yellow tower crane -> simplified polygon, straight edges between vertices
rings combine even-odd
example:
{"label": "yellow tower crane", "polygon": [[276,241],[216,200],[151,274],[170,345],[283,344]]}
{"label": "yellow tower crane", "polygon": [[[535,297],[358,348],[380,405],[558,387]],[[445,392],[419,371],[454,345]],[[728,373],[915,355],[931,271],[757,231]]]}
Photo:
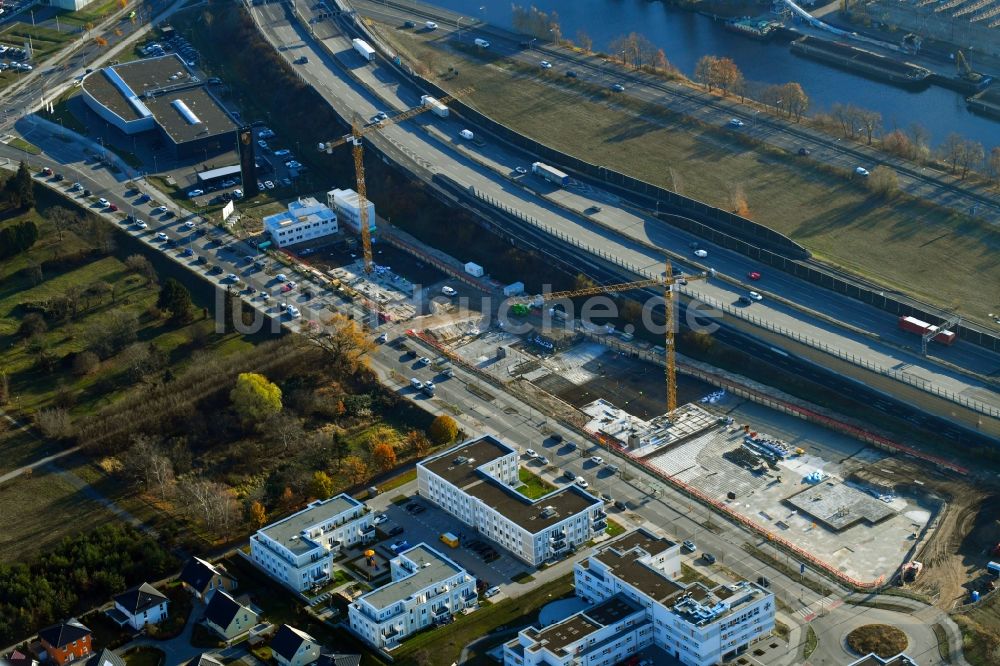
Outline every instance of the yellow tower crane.
{"label": "yellow tower crane", "polygon": [[563,298],[569,298],[621,292],[657,286],[664,286],[665,323],[666,327],[665,340],[666,359],[665,368],[667,400],[667,414],[671,414],[677,409],[676,364],[673,306],[674,285],[692,281],[709,279],[708,273],[685,276],[674,279],[671,263],[668,258],[665,263],[666,268],[663,277],[608,285],[601,285],[580,289],[546,293],[536,296],[519,297],[511,300],[515,302],[538,304]]}
{"label": "yellow tower crane", "polygon": [[[341,138],[320,145],[328,154],[335,148],[351,142],[356,176],[359,211],[359,220],[363,251],[365,272],[370,274],[372,270],[372,254],[370,224],[368,217],[367,200],[363,159],[362,137],[380,130],[389,125],[400,123],[428,110],[431,107],[422,105],[402,112],[394,116],[385,118],[364,127],[359,117],[353,118],[351,132]],[[437,100],[443,104],[470,93],[474,89],[469,87]]]}

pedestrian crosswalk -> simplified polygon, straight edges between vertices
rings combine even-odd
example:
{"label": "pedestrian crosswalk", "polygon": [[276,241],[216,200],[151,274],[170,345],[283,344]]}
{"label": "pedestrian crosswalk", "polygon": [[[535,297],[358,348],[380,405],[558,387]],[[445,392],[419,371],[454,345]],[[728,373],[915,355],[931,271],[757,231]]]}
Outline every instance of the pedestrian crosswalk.
{"label": "pedestrian crosswalk", "polygon": [[810,622],[818,617],[821,613],[829,611],[838,607],[843,604],[843,600],[835,594],[830,594],[823,598],[814,602],[808,606],[805,606],[795,610],[795,615],[801,618],[806,622]]}

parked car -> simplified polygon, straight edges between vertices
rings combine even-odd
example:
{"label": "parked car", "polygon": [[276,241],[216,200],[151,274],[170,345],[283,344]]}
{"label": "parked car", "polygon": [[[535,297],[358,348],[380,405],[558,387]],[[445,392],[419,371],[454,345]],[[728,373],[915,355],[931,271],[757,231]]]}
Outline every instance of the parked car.
{"label": "parked car", "polygon": [[146,229],[148,225],[147,224],[146,222],[140,219],[135,220],[135,226],[140,229]]}
{"label": "parked car", "polygon": [[286,275],[282,273],[278,273],[275,277],[275,279],[279,282],[286,282],[288,279]]}
{"label": "parked car", "polygon": [[100,207],[106,207],[110,205],[110,203],[107,199],[102,197],[103,198],[99,198],[97,202]]}
{"label": "parked car", "polygon": [[264,183],[265,188],[270,190],[275,188],[275,184],[270,180],[266,180]]}
{"label": "parked car", "polygon": [[596,465],[600,465],[604,462],[602,457],[598,456],[595,455],[590,458],[590,461]]}
{"label": "parked car", "polygon": [[550,435],[549,439],[557,444],[563,441],[563,436],[558,433],[554,433]]}
{"label": "parked car", "polygon": [[190,229],[194,229],[196,225],[194,221],[193,220],[189,220],[184,223],[185,227],[190,230]]}
{"label": "parked car", "polygon": [[400,526],[396,526],[389,530],[388,534],[391,536],[397,536],[405,531],[404,527]]}
{"label": "parked car", "polygon": [[729,122],[730,126],[738,128],[745,126],[745,123],[741,120],[737,118],[732,118]]}
{"label": "parked car", "polygon": [[705,563],[710,565],[715,563],[716,559],[714,555],[708,552],[704,552],[701,557],[701,558]]}
{"label": "parked car", "polygon": [[274,151],[273,155],[274,154],[277,157],[281,157],[286,156],[291,154],[290,150],[288,149],[281,149]]}
{"label": "parked car", "polygon": [[373,519],[373,525],[380,525],[388,521],[388,517],[384,514],[377,514]]}
{"label": "parked car", "polygon": [[625,91],[625,87],[621,84],[620,83],[616,83],[611,86],[611,90],[615,92],[623,92]]}
{"label": "parked car", "polygon": [[549,464],[549,460],[544,456],[537,456],[536,461],[543,466],[547,466]]}
{"label": "parked car", "polygon": [[166,212],[167,211],[166,207],[161,205],[154,208],[151,212],[152,215],[158,215]]}
{"label": "parked car", "polygon": [[308,62],[308,57],[304,55],[298,58],[294,61],[295,63],[300,65],[309,63]]}
{"label": "parked car", "polygon": [[586,489],[589,485],[587,481],[582,477],[577,476],[575,480],[576,485],[580,487],[581,488]]}
{"label": "parked car", "polygon": [[441,292],[443,295],[451,297],[456,295],[457,291],[453,287],[447,286],[442,286]]}
{"label": "parked car", "polygon": [[571,78],[577,78],[577,73],[572,70],[568,70],[565,72],[565,76]]}
{"label": "parked car", "polygon": [[862,167],[859,166],[855,168],[855,174],[856,174],[862,177],[868,177],[871,173],[866,169]]}
{"label": "parked car", "polygon": [[269,147],[266,141],[262,139],[257,140],[257,144],[262,150],[266,151],[270,148]]}
{"label": "parked car", "polygon": [[187,193],[188,198],[195,198],[204,194],[204,190],[200,189],[193,189]]}
{"label": "parked car", "polygon": [[545,60],[544,60],[539,63],[541,68],[546,69],[551,69],[553,65],[549,62]]}
{"label": "parked car", "polygon": [[168,235],[163,232],[158,232],[156,235],[156,239],[161,242],[164,241],[168,240]]}
{"label": "parked car", "polygon": [[810,149],[805,147],[801,147],[798,151],[798,155],[803,156],[808,156],[812,153]]}
{"label": "parked car", "polygon": [[226,275],[225,280],[237,283],[240,281],[238,276],[234,273],[230,273]]}
{"label": "parked car", "polygon": [[380,344],[384,344],[387,340],[387,333],[383,333],[378,336],[375,338],[376,343]]}
{"label": "parked car", "polygon": [[686,540],[682,542],[682,549],[690,553],[695,552],[697,549],[696,544],[691,540]]}
{"label": "parked car", "polygon": [[416,364],[418,367],[421,366],[429,365],[431,360],[427,357],[421,357],[417,362]]}
{"label": "parked car", "polygon": [[498,586],[494,586],[487,589],[484,593],[484,598],[490,598],[500,593],[500,589]]}
{"label": "parked car", "polygon": [[112,203],[111,202],[108,206],[108,211],[111,212],[116,212],[119,210],[116,204]]}
{"label": "parked car", "polygon": [[534,450],[529,448],[525,451],[525,455],[529,457],[530,458],[536,458],[538,454]]}

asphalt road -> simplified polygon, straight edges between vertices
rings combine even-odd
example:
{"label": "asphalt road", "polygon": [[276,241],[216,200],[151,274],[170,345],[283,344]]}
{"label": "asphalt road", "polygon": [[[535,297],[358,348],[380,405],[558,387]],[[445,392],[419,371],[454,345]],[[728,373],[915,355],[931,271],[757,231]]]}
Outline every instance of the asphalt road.
{"label": "asphalt road", "polygon": [[[456,366],[453,379],[437,375],[427,366],[416,367],[414,359],[404,358],[401,351],[382,344],[370,356],[371,364],[387,386],[416,401],[433,413],[452,414],[467,432],[493,434],[524,450],[533,448],[549,458],[551,467],[540,470],[538,464],[528,464],[558,485],[567,482],[555,478],[568,470],[587,479],[595,493],[605,492],[628,503],[629,520],[649,524],[680,539],[694,539],[700,550],[713,552],[721,564],[738,575],[754,580],[759,576],[768,577],[773,589],[789,606],[796,621],[804,622],[838,602],[847,593],[843,589],[827,599],[747,554],[741,547],[747,540],[766,550],[768,544],[713,516],[714,530],[704,528],[710,513],[642,470],[616,460],[627,472],[625,478],[591,462],[589,457],[598,453],[610,462],[614,455],[591,446],[580,446],[575,452],[555,443],[550,434],[559,433],[565,440],[581,443],[575,433],[542,415],[529,404],[491,386],[476,375]],[[74,180],[147,223],[146,229],[118,220],[122,230],[191,268],[222,289],[231,286],[243,290],[243,297],[259,311],[295,329],[299,321],[318,318],[333,309],[364,316],[358,308],[315,286],[315,298],[305,298],[306,281],[286,293],[271,271],[262,271],[246,260],[256,250],[219,230],[201,225],[198,217],[173,208],[175,216],[151,215],[154,206],[171,204],[161,193],[141,185],[133,190],[101,165],[83,163],[90,148],[86,143],[53,139],[44,145],[62,165],[65,181],[48,180],[48,185],[68,189]],[[918,646],[936,646],[927,623],[896,613],[863,611],[866,616],[887,619],[904,626]],[[860,615],[854,607],[844,607],[812,620],[818,632],[835,637]],[[408,378],[435,379],[437,388],[434,398],[413,394]],[[291,320],[278,305],[282,300],[302,307],[303,320]],[[836,663],[837,648],[827,645],[832,657],[811,663]],[[926,647],[926,663],[937,663],[933,651]],[[936,621],[948,621],[931,608],[927,610]],[[162,232],[175,246],[167,248],[159,236]],[[218,274],[208,276],[208,265],[219,266]],[[795,663],[796,651],[790,651],[786,663]],[[387,331],[391,340],[404,325]],[[608,514],[614,519],[621,511],[612,507]],[[149,202],[139,197],[142,191],[153,196]],[[8,155],[13,149],[0,146],[0,154]],[[228,272],[237,275],[239,282],[226,278]],[[103,212],[97,204],[90,204],[94,212]],[[196,257],[205,257],[206,263],[197,262]],[[183,256],[188,248],[195,256]],[[423,354],[434,357],[429,347]],[[265,302],[260,292],[270,294]],[[254,295],[245,290],[254,286]]]}
{"label": "asphalt road", "polygon": [[618,83],[626,87],[625,94],[722,127],[729,127],[729,120],[736,117],[746,123],[738,130],[794,154],[804,146],[812,151],[811,159],[852,172],[858,165],[870,169],[879,164],[890,164],[898,174],[902,191],[964,213],[974,208],[978,216],[1000,225],[1000,201],[984,188],[969,185],[929,167],[915,165],[824,134],[798,124],[783,121],[766,114],[755,114],[750,107],[637,72],[628,71],[617,65],[608,65],[600,57],[580,55],[534,39],[531,49],[520,46],[523,38],[469,16],[462,17],[454,12],[418,2],[378,2],[374,0],[352,0],[351,4],[361,10],[364,15],[399,25],[410,18],[420,26],[429,17],[439,22],[437,32],[458,36],[469,45],[475,37],[484,36],[490,40],[490,50],[534,66],[545,59],[554,66],[548,72],[562,75],[570,69],[581,79],[606,87]]}
{"label": "asphalt road", "polygon": [[[461,124],[424,114],[406,122],[388,127],[370,139],[384,148],[410,156],[422,170],[447,176],[486,195],[589,248],[599,249],[634,267],[637,273],[653,276],[662,274],[662,254],[645,246],[645,242],[690,256],[689,245],[694,239],[654,219],[637,215],[607,193],[580,189],[554,192],[560,203],[536,195],[546,185],[533,177],[518,177],[513,168],[526,164],[527,158],[492,144],[470,149],[459,145]],[[692,283],[681,292],[727,308],[727,316],[763,318],[770,327],[788,330],[876,365],[909,373],[915,383],[926,383],[1000,408],[1000,398],[991,386],[939,366],[932,361],[847,331],[767,297],[773,293],[853,324],[853,316],[861,311],[858,327],[880,322],[876,332],[892,340],[907,341],[891,316],[832,293],[806,286],[776,271],[753,285],[766,296],[764,301],[747,308],[734,306],[746,289],[720,280]],[[379,110],[401,110],[419,104],[419,94],[400,84],[392,70],[376,65],[365,66],[344,35],[335,34],[325,38],[340,61],[350,67],[384,97],[380,100],[346,79],[298,23],[289,24],[282,5],[273,4],[253,7],[266,35],[290,62],[305,54],[309,63],[293,67],[347,117],[354,111],[367,119]],[[946,351],[949,361],[994,374],[1000,369],[1000,357],[981,348],[961,343]],[[712,247],[704,263],[739,282],[754,267],[744,256]],[[587,207],[600,204],[602,221],[615,228],[613,232],[579,215],[570,214],[562,205]],[[322,36],[331,32],[329,24],[321,23],[312,27]]]}

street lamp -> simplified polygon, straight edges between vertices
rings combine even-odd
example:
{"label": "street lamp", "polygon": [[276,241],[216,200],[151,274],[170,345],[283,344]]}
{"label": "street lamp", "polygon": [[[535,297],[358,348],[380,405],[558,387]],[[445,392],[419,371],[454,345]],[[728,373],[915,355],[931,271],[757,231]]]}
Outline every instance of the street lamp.
{"label": "street lamp", "polygon": [[456,19],[456,27],[458,34],[458,40],[461,41],[461,30],[460,21],[464,18],[466,17],[461,17],[461,16]]}

